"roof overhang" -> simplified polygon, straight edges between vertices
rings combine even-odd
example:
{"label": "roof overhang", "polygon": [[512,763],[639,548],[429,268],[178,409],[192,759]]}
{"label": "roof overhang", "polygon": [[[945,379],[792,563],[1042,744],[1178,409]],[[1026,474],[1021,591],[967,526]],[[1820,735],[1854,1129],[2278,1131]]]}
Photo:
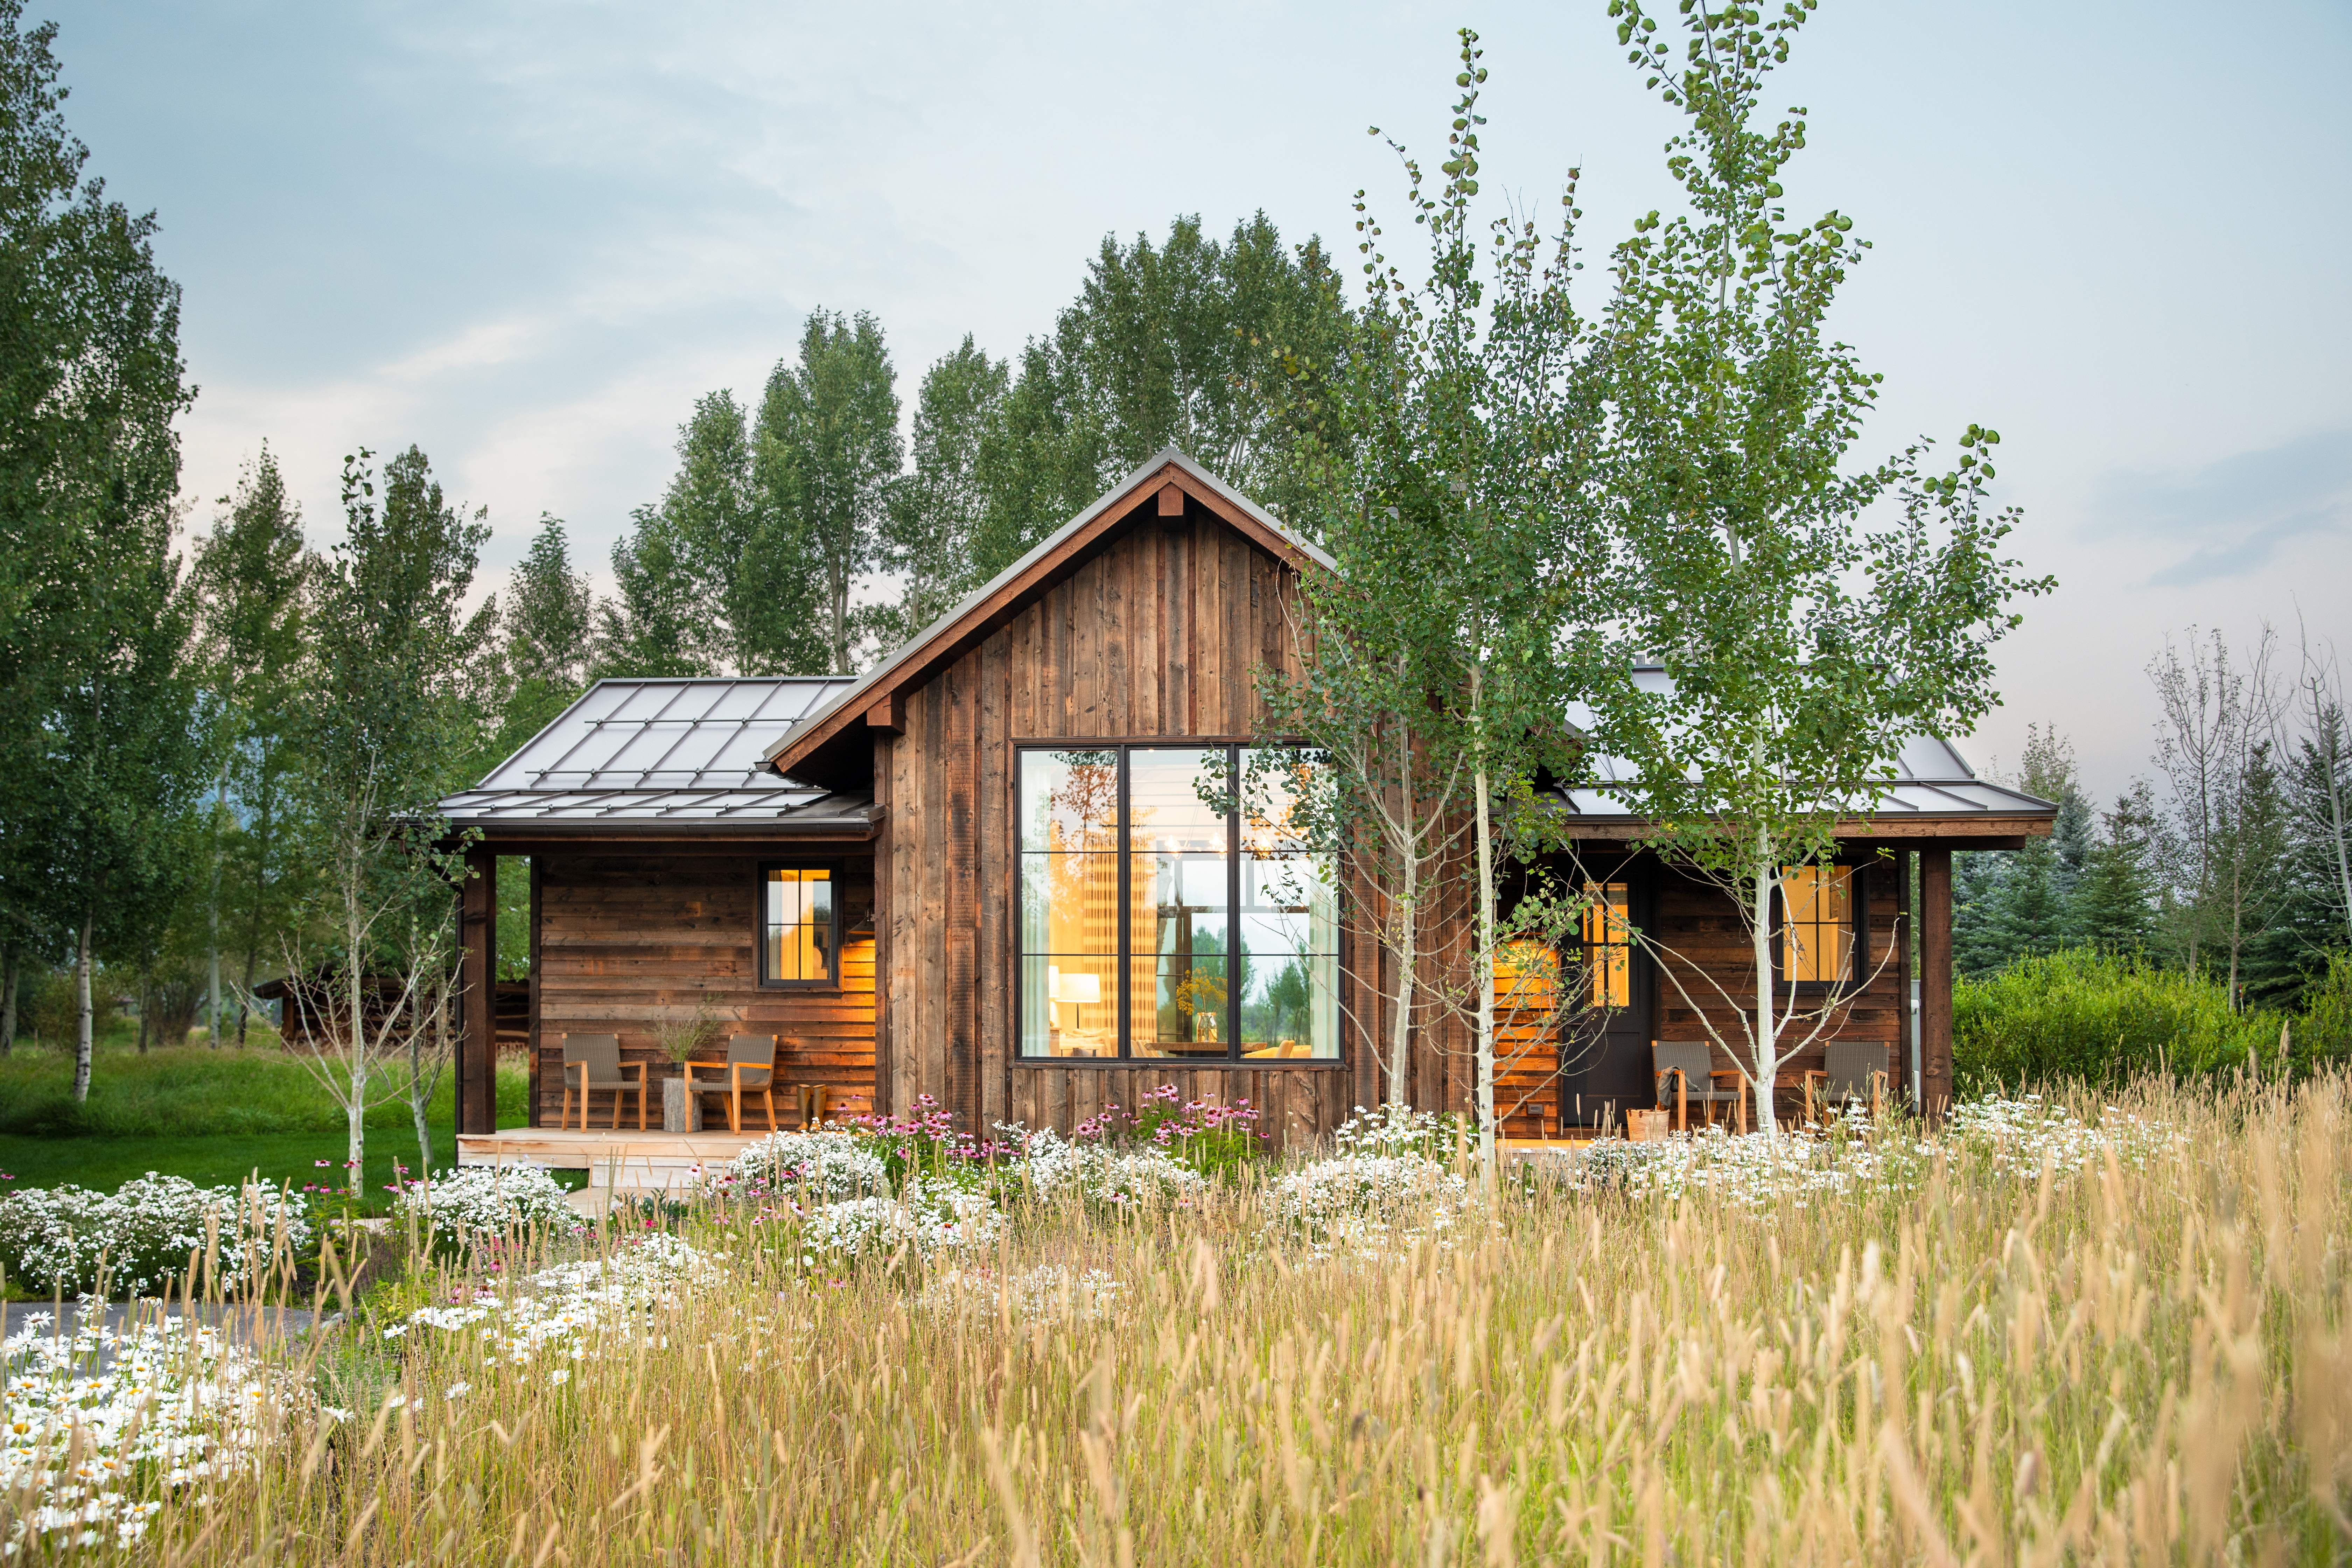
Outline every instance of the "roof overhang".
{"label": "roof overhang", "polygon": [[1297,571],[1310,565],[1336,571],[1330,557],[1202,468],[1184,452],[1171,446],[1139,466],[1093,505],[1066,524],[819,710],[812,712],[764,754],[767,765],[797,780],[831,788],[864,787],[871,779],[873,734],[902,728],[905,693],[919,688],[1012,619],[1034,598],[1073,573],[1136,517],[1183,517],[1192,506],[1217,518]]}

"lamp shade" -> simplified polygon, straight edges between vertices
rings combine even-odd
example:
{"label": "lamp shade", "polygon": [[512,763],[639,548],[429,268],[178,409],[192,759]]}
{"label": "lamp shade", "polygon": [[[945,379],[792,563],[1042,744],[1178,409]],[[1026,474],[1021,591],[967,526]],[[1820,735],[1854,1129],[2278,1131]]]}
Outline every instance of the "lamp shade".
{"label": "lamp shade", "polygon": [[1057,973],[1055,1000],[1079,1005],[1098,1005],[1101,998],[1100,976],[1090,973]]}

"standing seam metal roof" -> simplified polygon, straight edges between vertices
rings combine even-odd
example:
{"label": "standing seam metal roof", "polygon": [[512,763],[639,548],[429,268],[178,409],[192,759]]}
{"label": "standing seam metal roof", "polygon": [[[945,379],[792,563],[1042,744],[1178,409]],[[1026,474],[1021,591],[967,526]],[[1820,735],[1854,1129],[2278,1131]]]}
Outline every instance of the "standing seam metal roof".
{"label": "standing seam metal roof", "polygon": [[536,821],[576,825],[656,825],[677,822],[842,828],[862,826],[871,806],[871,795],[835,794],[776,775],[761,760],[764,751],[853,683],[848,678],[742,677],[601,680],[474,787],[441,801],[440,812],[457,826]]}

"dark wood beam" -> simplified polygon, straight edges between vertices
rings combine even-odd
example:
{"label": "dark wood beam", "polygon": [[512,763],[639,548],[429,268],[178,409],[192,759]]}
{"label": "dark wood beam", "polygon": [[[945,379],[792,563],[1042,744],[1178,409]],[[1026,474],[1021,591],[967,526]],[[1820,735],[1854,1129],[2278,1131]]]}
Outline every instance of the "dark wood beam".
{"label": "dark wood beam", "polygon": [[865,721],[868,729],[894,734],[902,732],[905,727],[903,691],[894,686],[866,709]]}
{"label": "dark wood beam", "polygon": [[466,851],[467,874],[461,891],[461,1031],[454,1099],[457,1131],[470,1134],[495,1131],[496,1009],[494,993],[496,971],[497,852],[492,847],[478,844]]}
{"label": "dark wood beam", "polygon": [[1157,516],[1163,518],[1181,518],[1184,514],[1184,489],[1172,481],[1162,486],[1157,496]]}
{"label": "dark wood beam", "polygon": [[1921,850],[1921,999],[1920,1009],[1922,1108],[1930,1118],[1940,1118],[1951,1106],[1953,1092],[1953,928],[1951,850],[1938,847]]}

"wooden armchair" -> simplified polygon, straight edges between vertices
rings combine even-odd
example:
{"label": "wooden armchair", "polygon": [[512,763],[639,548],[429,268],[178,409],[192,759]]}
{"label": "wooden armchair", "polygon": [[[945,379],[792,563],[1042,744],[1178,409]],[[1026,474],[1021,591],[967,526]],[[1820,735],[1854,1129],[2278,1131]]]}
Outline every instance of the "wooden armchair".
{"label": "wooden armchair", "polygon": [[[1663,1110],[1670,1105],[1675,1111],[1676,1131],[1686,1131],[1689,1105],[1699,1104],[1711,1122],[1715,1106],[1730,1107],[1738,1113],[1745,1105],[1736,1072],[1720,1072],[1713,1067],[1712,1048],[1706,1041],[1679,1042],[1654,1041],[1654,1079],[1656,1089],[1656,1105]],[[1718,1079],[1728,1076],[1736,1081],[1731,1089],[1719,1088]],[[1667,1099],[1667,1079],[1675,1079],[1673,1100]]]}
{"label": "wooden armchair", "polygon": [[[757,1095],[764,1106],[769,1131],[776,1131],[779,1125],[772,1095],[777,1039],[773,1035],[736,1034],[730,1037],[726,1062],[716,1064],[690,1064],[688,1068],[689,1091],[699,1095],[722,1094],[728,1097],[729,1123],[730,1133],[740,1133],[743,1103],[747,1095]],[[716,1081],[698,1081],[693,1075],[698,1067],[719,1075]]]}
{"label": "wooden armchair", "polygon": [[637,1096],[639,1131],[646,1128],[646,1063],[621,1063],[618,1036],[612,1034],[566,1034],[562,1036],[564,1097],[558,1129],[567,1126],[575,1086],[580,1099],[581,1130],[587,1131],[590,1096],[597,1091],[613,1093],[611,1128],[619,1129],[623,1093],[634,1089]]}
{"label": "wooden armchair", "polygon": [[1823,1105],[1868,1097],[1874,1121],[1882,1114],[1884,1093],[1890,1078],[1886,1069],[1886,1048],[1882,1043],[1868,1041],[1832,1040],[1825,1046],[1823,1068],[1808,1070],[1804,1075],[1807,1121],[1816,1121],[1815,1087],[1818,1083],[1823,1090]]}

